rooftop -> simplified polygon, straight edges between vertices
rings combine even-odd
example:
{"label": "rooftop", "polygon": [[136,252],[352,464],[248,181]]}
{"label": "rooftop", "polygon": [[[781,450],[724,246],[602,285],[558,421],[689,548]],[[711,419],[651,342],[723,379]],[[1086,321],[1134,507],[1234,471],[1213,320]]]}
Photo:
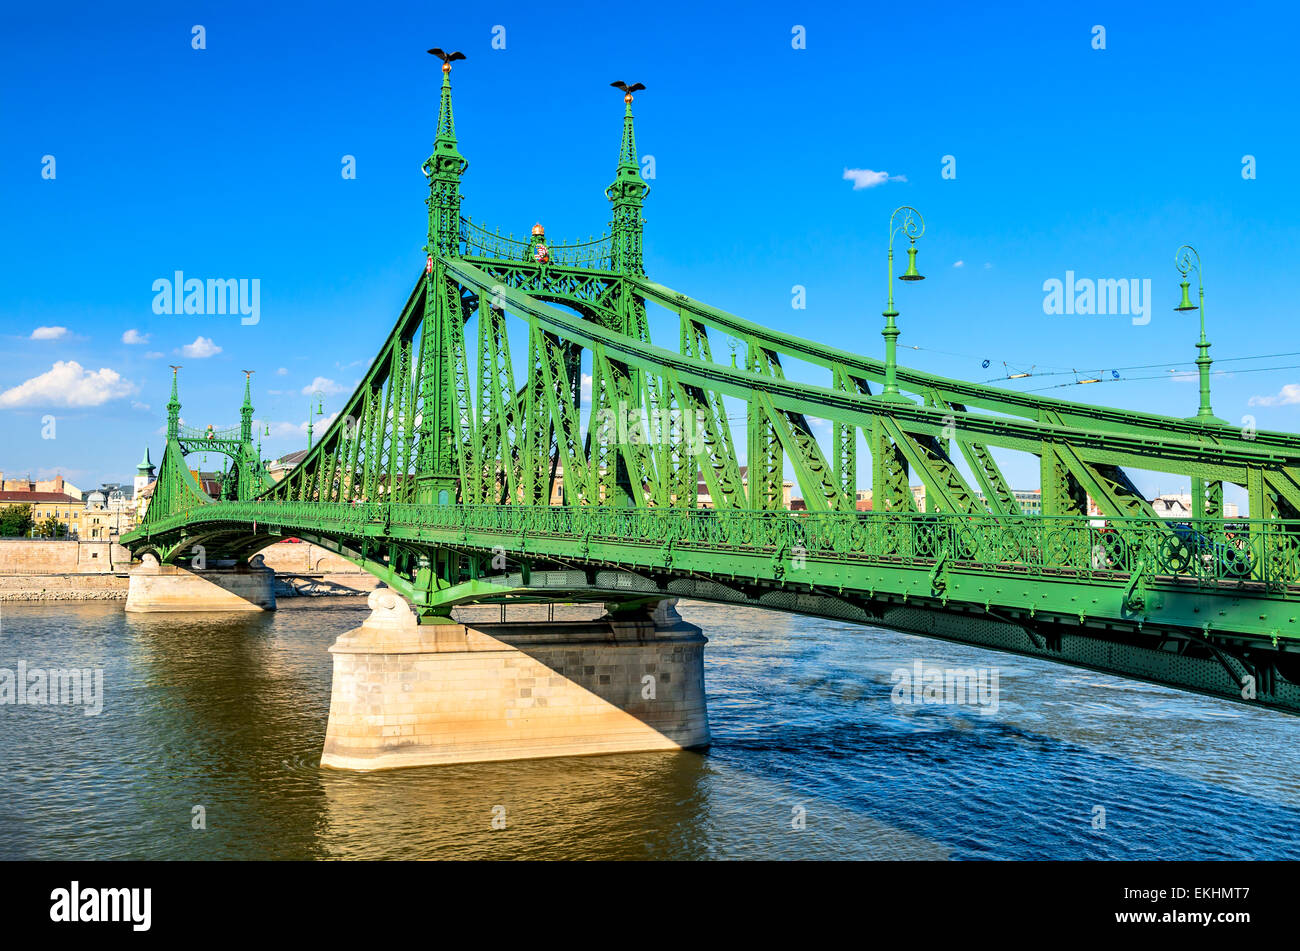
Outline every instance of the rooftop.
{"label": "rooftop", "polygon": [[17,491],[0,491],[0,502],[35,503],[50,502],[71,503],[80,501],[63,493],[51,492]]}
{"label": "rooftop", "polygon": [[303,449],[291,452],[272,462],[268,468],[274,470],[295,466],[306,456],[309,450]]}

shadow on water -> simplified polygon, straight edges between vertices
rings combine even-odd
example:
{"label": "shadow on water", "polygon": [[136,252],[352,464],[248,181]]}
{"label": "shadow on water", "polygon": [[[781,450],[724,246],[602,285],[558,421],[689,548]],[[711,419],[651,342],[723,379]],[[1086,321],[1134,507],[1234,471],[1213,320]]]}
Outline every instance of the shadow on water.
{"label": "shadow on water", "polygon": [[[709,696],[715,743],[710,758],[798,787],[817,800],[866,811],[882,823],[943,845],[953,858],[1300,858],[1300,784],[1290,738],[1300,722],[1284,715],[1025,658],[863,627],[790,616],[784,623],[765,612],[694,603],[681,612],[707,631],[734,630],[738,636],[710,642],[711,661],[722,672]],[[910,668],[917,658],[928,666],[1000,668],[1000,710],[988,717],[974,707],[891,703],[894,670]],[[745,715],[754,706],[770,715]]]}
{"label": "shadow on water", "polygon": [[[887,632],[747,609],[689,603],[679,609],[711,637],[705,668],[715,746],[707,753],[652,753],[431,767],[357,775],[318,768],[331,688],[329,643],[369,613],[360,603],[287,602],[273,615],[124,615],[117,605],[54,605],[5,610],[0,665],[103,666],[106,701],[98,718],[67,707],[0,709],[10,794],[0,798],[0,857],[191,858],[1088,858],[1300,856],[1293,762],[1276,714],[1224,712],[1222,703],[1002,655]],[[896,706],[890,702],[890,671],[918,657],[949,666],[1000,666],[1002,708],[989,718],[969,708]],[[1106,807],[1106,829],[1092,830],[1093,807]],[[206,830],[192,829],[193,807],[206,809]]]}
{"label": "shadow on water", "polygon": [[817,822],[798,832],[792,828],[796,808],[801,810],[808,799],[785,784],[715,763],[710,756],[694,752],[647,753],[424,768],[364,775],[325,773],[322,780],[328,802],[328,854],[334,857],[548,859],[593,859],[852,858],[856,857],[941,858],[944,850],[881,824],[855,809],[824,809]]}

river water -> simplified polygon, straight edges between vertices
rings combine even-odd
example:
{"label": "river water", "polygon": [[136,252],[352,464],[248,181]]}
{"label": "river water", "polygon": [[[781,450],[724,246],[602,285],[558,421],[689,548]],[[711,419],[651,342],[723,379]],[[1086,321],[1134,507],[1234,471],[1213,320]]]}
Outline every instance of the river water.
{"label": "river water", "polygon": [[[579,859],[842,858],[870,859],[1099,858],[1300,858],[1300,719],[1052,664],[854,625],[750,609],[683,602],[678,611],[710,637],[704,663],[714,745],[706,752],[658,753],[419,768],[358,775],[318,768],[328,711],[331,663],[326,649],[338,634],[361,623],[369,611],[354,599],[285,599],[275,613],[252,615],[127,615],[114,603],[5,605],[0,616],[0,668],[103,668],[103,708],[95,717],[74,706],[0,705],[4,792],[0,792],[0,859],[472,858]],[[897,669],[913,671],[918,660],[927,667],[997,669],[997,707],[891,702]]]}

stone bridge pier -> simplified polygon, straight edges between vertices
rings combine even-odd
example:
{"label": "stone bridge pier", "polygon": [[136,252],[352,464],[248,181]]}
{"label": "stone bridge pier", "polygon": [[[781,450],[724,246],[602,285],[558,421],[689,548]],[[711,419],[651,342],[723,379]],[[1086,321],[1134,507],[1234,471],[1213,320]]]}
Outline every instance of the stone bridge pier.
{"label": "stone bridge pier", "polygon": [[264,564],[261,555],[256,555],[245,565],[198,570],[178,565],[162,565],[156,556],[150,553],[143,556],[140,565],[131,569],[125,610],[129,612],[198,612],[275,610],[275,572]]}
{"label": "stone bridge pier", "polygon": [[333,646],[332,696],[321,766],[355,770],[372,770],[408,766],[705,747],[710,742],[703,679],[703,651],[706,640],[699,628],[683,621],[669,599],[633,615],[606,615],[596,620],[495,623],[418,622],[407,601],[388,588],[370,594],[371,615],[360,627],[342,634]]}

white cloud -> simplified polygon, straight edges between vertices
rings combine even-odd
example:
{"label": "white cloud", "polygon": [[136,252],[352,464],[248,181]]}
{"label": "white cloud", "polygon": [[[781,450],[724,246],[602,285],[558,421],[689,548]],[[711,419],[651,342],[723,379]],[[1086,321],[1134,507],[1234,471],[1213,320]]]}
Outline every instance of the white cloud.
{"label": "white cloud", "polygon": [[[165,423],[155,430],[155,435],[167,435],[167,424]],[[186,422],[184,417],[178,417],[178,423],[185,426]]]}
{"label": "white cloud", "polygon": [[149,351],[144,354],[145,359],[155,359],[162,358],[166,355],[164,353],[157,351]]}
{"label": "white cloud", "polygon": [[135,393],[137,387],[112,369],[102,368],[97,371],[88,371],[75,361],[57,361],[50,370],[0,394],[0,408],[31,406],[91,407]]}
{"label": "white cloud", "polygon": [[1251,396],[1248,401],[1248,406],[1276,406],[1300,403],[1300,384],[1284,384],[1278,393],[1272,396]]}
{"label": "white cloud", "polygon": [[60,326],[41,326],[34,329],[30,335],[30,339],[35,340],[52,340],[62,338],[67,332],[67,328]]}
{"label": "white cloud", "polygon": [[185,357],[195,359],[207,358],[222,352],[222,348],[214,343],[211,338],[197,336],[195,341],[180,348],[179,353]]}
{"label": "white cloud", "polygon": [[843,179],[853,181],[853,190],[861,190],[881,185],[888,181],[907,182],[906,176],[902,175],[891,176],[885,171],[874,171],[867,169],[854,169],[844,168]]}
{"label": "white cloud", "polygon": [[149,404],[141,403],[143,402],[132,400],[131,405],[132,409],[147,411],[151,408]]}
{"label": "white cloud", "polygon": [[89,470],[76,468],[58,467],[41,467],[36,470],[36,477],[41,480],[50,479],[60,475],[64,476],[65,479],[79,479],[90,474]]}
{"label": "white cloud", "polygon": [[285,376],[289,374],[287,368],[282,367],[277,369],[276,374],[280,376]]}
{"label": "white cloud", "polygon": [[278,438],[295,437],[300,434],[305,434],[306,422],[297,425],[287,422],[269,422],[270,431],[269,438]]}
{"label": "white cloud", "polygon": [[[269,438],[301,438],[305,439],[307,430],[307,421],[295,424],[290,422],[258,421],[255,427],[264,427],[269,425],[270,431]],[[340,413],[336,412],[323,417],[314,418],[312,423],[313,429],[313,440],[323,434],[338,417]]]}
{"label": "white cloud", "polygon": [[584,400],[590,400],[592,396],[593,378],[591,374],[582,373],[581,378],[581,395]]}
{"label": "white cloud", "polygon": [[142,334],[133,327],[122,334],[122,343],[130,345],[144,344],[149,343],[150,335],[146,334]]}
{"label": "white cloud", "polygon": [[310,396],[313,392],[318,390],[327,395],[342,393],[345,390],[343,386],[330,379],[318,376],[309,384],[303,387],[301,391],[302,395]]}
{"label": "white cloud", "polygon": [[964,267],[964,260],[959,260],[953,263],[953,268],[960,268]]}

